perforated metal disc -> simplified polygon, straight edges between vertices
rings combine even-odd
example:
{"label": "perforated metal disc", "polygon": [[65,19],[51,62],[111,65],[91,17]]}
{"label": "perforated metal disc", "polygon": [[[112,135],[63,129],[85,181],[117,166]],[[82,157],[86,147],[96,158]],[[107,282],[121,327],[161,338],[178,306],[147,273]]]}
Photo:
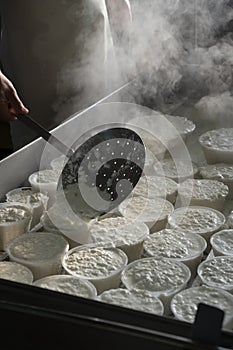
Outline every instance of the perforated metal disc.
{"label": "perforated metal disc", "polygon": [[145,149],[142,141],[138,134],[128,128],[114,127],[97,133],[82,144],[78,148],[66,164],[62,172],[58,185],[58,190],[63,190],[66,198],[70,206],[74,212],[85,217],[93,218],[104,214],[110,211],[119,205],[131,192],[137,183],[142,173],[145,160]]}

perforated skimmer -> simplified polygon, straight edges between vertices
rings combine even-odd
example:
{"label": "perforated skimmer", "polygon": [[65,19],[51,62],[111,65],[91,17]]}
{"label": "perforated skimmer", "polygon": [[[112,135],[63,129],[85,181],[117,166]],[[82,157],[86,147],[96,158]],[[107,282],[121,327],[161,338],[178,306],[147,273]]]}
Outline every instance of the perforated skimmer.
{"label": "perforated skimmer", "polygon": [[[145,148],[143,142],[137,133],[130,129],[115,124],[111,128],[102,130],[96,133],[90,137],[90,131],[79,139],[69,148],[35,121],[28,116],[20,115],[18,119],[32,129],[67,157],[67,161],[65,164],[58,182],[57,190],[58,198],[61,193],[67,201],[72,210],[77,214],[86,218],[94,218],[107,213],[117,207],[131,192],[137,183],[143,171],[145,160]],[[81,143],[80,139],[85,141]]]}

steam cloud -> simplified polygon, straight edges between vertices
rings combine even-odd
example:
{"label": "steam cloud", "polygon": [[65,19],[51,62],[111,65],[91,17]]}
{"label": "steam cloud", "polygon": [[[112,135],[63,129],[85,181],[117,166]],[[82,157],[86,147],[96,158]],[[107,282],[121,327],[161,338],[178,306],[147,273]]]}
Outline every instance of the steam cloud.
{"label": "steam cloud", "polygon": [[[194,103],[205,97],[204,101],[197,105],[198,108],[207,104],[212,106],[227,103],[232,99],[229,92],[233,86],[232,68],[233,64],[233,37],[231,31],[231,25],[233,21],[233,1],[229,0],[145,0],[132,0],[131,5],[133,22],[130,35],[130,41],[124,41],[125,47],[116,47],[117,58],[120,68],[116,65],[114,53],[111,57],[109,48],[102,49],[110,32],[106,9],[98,5],[90,7],[86,5],[81,7],[77,4],[70,8],[67,14],[74,21],[80,24],[84,20],[90,24],[80,29],[76,39],[77,55],[70,62],[66,62],[58,80],[58,93],[60,97],[55,107],[60,115],[77,112],[80,106],[91,101],[94,97],[101,97],[108,91],[122,81],[122,66],[124,75],[130,78],[137,77],[137,96],[134,96],[137,103],[170,97],[181,91],[185,96],[194,99]],[[110,70],[102,71],[103,63],[108,59],[110,63]],[[89,91],[85,90],[86,81],[91,88]],[[219,113],[224,109],[218,107]],[[81,45],[83,52],[79,53]],[[110,80],[110,85],[105,83]],[[105,81],[103,86],[103,76]]]}

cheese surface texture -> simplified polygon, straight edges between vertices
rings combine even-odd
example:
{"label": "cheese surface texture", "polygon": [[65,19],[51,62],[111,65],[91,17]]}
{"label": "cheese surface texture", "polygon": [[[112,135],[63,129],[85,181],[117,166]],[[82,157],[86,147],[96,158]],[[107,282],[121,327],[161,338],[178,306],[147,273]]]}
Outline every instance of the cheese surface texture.
{"label": "cheese surface texture", "polygon": [[212,130],[208,131],[200,136],[199,140],[201,144],[208,148],[216,150],[227,151],[233,151],[233,128],[219,128],[221,129]]}
{"label": "cheese surface texture", "polygon": [[225,255],[232,255],[233,257],[233,229],[228,229],[224,230],[223,230],[216,233],[211,237],[210,241],[213,247],[218,251]]}
{"label": "cheese surface texture", "polygon": [[14,281],[22,283],[32,283],[33,279],[33,276],[31,271],[26,267],[20,264],[14,262],[6,261],[1,261],[0,264],[0,278]]}

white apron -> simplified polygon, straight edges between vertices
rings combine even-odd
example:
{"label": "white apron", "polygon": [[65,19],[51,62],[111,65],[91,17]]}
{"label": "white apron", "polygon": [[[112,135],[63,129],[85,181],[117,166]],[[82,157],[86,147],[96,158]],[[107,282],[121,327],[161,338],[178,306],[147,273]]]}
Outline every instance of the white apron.
{"label": "white apron", "polygon": [[[48,129],[55,127],[73,114],[102,97],[119,83],[117,69],[107,13],[106,5],[104,0],[51,0],[47,1],[23,0],[18,1],[10,0],[0,0],[1,12],[3,27],[1,47],[1,60],[5,73],[12,81],[25,105],[29,108],[31,116]],[[32,139],[32,133],[18,122],[12,122],[12,130],[14,149],[18,149]]]}

